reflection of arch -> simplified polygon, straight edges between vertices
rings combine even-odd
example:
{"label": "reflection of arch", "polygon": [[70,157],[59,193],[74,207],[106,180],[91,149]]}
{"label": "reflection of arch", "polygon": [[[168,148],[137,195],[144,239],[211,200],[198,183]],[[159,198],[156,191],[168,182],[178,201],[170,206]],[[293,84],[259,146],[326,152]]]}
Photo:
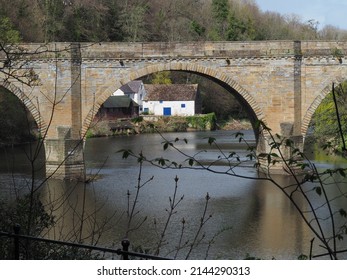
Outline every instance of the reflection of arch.
{"label": "reflection of arch", "polygon": [[95,115],[100,107],[114,91],[123,85],[131,81],[147,75],[163,71],[181,71],[197,73],[216,80],[228,86],[236,91],[251,108],[258,119],[263,119],[264,115],[261,108],[258,105],[253,97],[243,88],[226,74],[219,69],[208,68],[201,65],[184,62],[171,62],[167,63],[162,63],[145,67],[141,69],[131,69],[126,78],[116,83],[110,83],[106,85],[107,89],[98,95],[96,94],[95,106],[90,110],[83,124],[82,131],[82,135],[85,135],[88,128]]}
{"label": "reflection of arch", "polygon": [[16,96],[24,105],[31,114],[33,117],[41,133],[44,134],[47,128],[46,124],[44,122],[41,117],[40,113],[38,109],[27,95],[16,86],[5,80],[1,78],[0,79],[0,85]]}
{"label": "reflection of arch", "polygon": [[[301,129],[301,133],[302,135],[306,135],[309,125],[313,116],[313,115],[323,100],[332,90],[332,84],[331,84],[327,86],[326,86],[314,100],[310,105],[305,113],[305,115],[303,119]],[[336,84],[338,84],[342,83],[344,79],[342,78],[336,78],[335,81],[330,82]]]}

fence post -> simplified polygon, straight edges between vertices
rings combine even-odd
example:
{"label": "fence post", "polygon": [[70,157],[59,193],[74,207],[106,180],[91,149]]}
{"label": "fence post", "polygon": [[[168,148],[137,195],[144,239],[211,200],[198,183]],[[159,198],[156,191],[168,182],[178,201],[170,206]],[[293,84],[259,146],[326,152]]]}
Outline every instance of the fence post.
{"label": "fence post", "polygon": [[[123,239],[121,243],[122,247],[122,250],[126,252],[130,251],[129,250],[130,242],[128,239]],[[129,260],[129,258],[128,254],[124,253],[126,254],[123,254],[123,259],[125,260]]]}
{"label": "fence post", "polygon": [[20,231],[20,226],[19,224],[15,224],[13,227],[14,233],[15,234],[14,241],[14,258],[15,260],[19,260],[20,259],[19,244],[19,237],[16,235],[19,235]]}

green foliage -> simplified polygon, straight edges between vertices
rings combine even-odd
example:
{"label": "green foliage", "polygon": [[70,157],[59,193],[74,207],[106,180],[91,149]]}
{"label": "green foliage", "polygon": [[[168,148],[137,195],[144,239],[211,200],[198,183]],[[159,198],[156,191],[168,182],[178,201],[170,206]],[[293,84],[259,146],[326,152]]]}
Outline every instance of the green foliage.
{"label": "green foliage", "polygon": [[125,36],[124,32],[122,29],[123,22],[120,20],[121,8],[121,2],[120,4],[118,0],[106,0],[108,1],[104,1],[106,7],[104,8],[108,11],[104,16],[104,23],[102,27],[103,27],[106,33],[108,38],[107,40],[114,41],[122,41]]}
{"label": "green foliage", "polygon": [[189,127],[191,127],[200,130],[214,130],[216,127],[216,117],[214,113],[209,113],[209,114],[190,116],[186,117]]}
{"label": "green foliage", "polygon": [[172,84],[172,81],[170,77],[170,71],[163,71],[152,74],[152,78],[151,83],[154,84]]}
{"label": "green foliage", "polygon": [[0,16],[0,44],[14,44],[20,42],[21,39],[20,36],[19,32],[16,30],[8,17]]}
{"label": "green foliage", "polygon": [[198,35],[200,37],[204,35],[206,31],[206,28],[199,23],[195,20],[194,20],[192,21],[191,22],[191,27],[192,31]]}
{"label": "green foliage", "polygon": [[212,2],[212,16],[214,20],[214,27],[209,33],[209,38],[212,40],[226,40],[230,41],[247,40],[252,40],[256,38],[256,29],[254,23],[254,21],[250,16],[246,17],[235,9],[235,8],[230,6],[229,1],[225,0],[216,0]]}
{"label": "green foliage", "polygon": [[67,26],[71,29],[70,33],[65,34],[69,37],[69,40],[74,41],[100,41],[102,33],[98,28],[98,23],[93,10],[87,8],[83,6],[78,6],[73,9],[72,13],[67,16],[66,21]]}
{"label": "green foliage", "polygon": [[[342,146],[342,140],[339,133],[339,128],[337,120],[337,116],[334,102],[332,93],[329,93],[317,109],[315,113],[312,118],[312,122],[314,129],[314,135],[320,145],[324,146],[324,148],[331,151],[340,149]],[[342,127],[341,128],[344,133],[346,140],[347,138],[347,82],[344,82],[335,90],[338,108]]]}
{"label": "green foliage", "polygon": [[226,36],[228,40],[233,41],[237,40],[240,36],[242,34],[246,31],[246,27],[244,23],[236,18],[235,15],[236,14],[232,14],[229,19],[228,26],[228,28]]}
{"label": "green foliage", "polygon": [[234,15],[236,14],[232,14],[229,19],[229,22],[227,31],[226,35],[226,39],[232,41],[247,40],[251,40],[255,39],[256,31],[252,20],[249,17],[245,22],[243,18],[239,19]]}
{"label": "green foliage", "polygon": [[214,24],[213,23],[214,27],[211,33],[210,32],[210,37],[211,37],[216,40],[224,40],[226,39],[226,35],[228,23],[228,20],[230,9],[228,0],[213,0],[211,6],[212,4],[212,16]]}
{"label": "green foliage", "polygon": [[225,21],[226,21],[229,15],[229,5],[228,0],[212,0],[212,10],[213,16],[217,23],[221,24]]}
{"label": "green foliage", "polygon": [[141,116],[137,117],[136,117],[131,120],[133,123],[139,123],[143,122],[143,117]]}
{"label": "green foliage", "polygon": [[332,50],[332,55],[338,59],[341,59],[344,55],[343,51],[341,49],[335,48]]}
{"label": "green foliage", "polygon": [[85,136],[86,138],[87,139],[95,137],[94,136],[94,134],[92,130],[88,129]]}

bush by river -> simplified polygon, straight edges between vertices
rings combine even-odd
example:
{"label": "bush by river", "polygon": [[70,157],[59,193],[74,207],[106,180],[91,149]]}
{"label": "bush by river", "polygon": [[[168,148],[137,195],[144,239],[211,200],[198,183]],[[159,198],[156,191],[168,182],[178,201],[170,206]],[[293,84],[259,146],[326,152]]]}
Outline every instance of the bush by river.
{"label": "bush by river", "polygon": [[240,120],[234,119],[230,119],[222,124],[218,124],[214,113],[213,113],[186,117],[180,116],[162,117],[164,116],[142,116],[138,118],[132,119],[104,120],[93,123],[87,133],[87,138],[94,137],[101,137],[119,135],[124,135],[148,133],[154,133],[155,131],[166,132],[176,132],[199,131],[226,130],[237,130],[252,129],[252,126],[249,120],[244,119]]}

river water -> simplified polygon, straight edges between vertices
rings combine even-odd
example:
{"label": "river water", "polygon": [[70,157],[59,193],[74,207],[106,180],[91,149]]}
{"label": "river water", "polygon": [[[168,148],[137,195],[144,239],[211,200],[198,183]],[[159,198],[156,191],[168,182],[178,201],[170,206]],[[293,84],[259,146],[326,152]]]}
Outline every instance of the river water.
{"label": "river water", "polygon": [[[302,254],[308,255],[313,234],[304,223],[298,212],[286,197],[271,182],[264,180],[247,179],[234,176],[217,174],[205,170],[177,169],[162,169],[145,162],[141,168],[137,160],[131,157],[123,160],[120,150],[129,148],[136,154],[142,153],[148,159],[160,157],[179,162],[185,159],[172,149],[163,150],[163,137],[157,134],[138,135],[87,139],[85,146],[85,156],[88,178],[94,178],[88,184],[50,180],[41,191],[42,198],[49,206],[51,201],[55,206],[51,208],[57,218],[57,226],[48,232],[48,237],[72,240],[77,236],[83,219],[83,237],[104,246],[117,248],[124,237],[129,238],[133,249],[154,252],[169,215],[171,201],[173,201],[177,175],[177,185],[176,202],[180,201],[171,216],[160,250],[160,255],[184,259],[188,253],[191,259],[242,259],[248,256],[266,259],[295,259]],[[208,164],[217,159],[220,151],[209,145],[206,137],[215,137],[221,150],[227,152],[235,151],[243,160],[247,154],[246,145],[238,142],[234,135],[235,131],[215,131],[211,132],[168,133],[163,135],[167,140],[186,139],[188,141],[178,141],[174,144],[183,152],[191,156],[195,155],[201,162]],[[2,157],[8,159],[0,164],[2,196],[14,195],[9,186],[14,183],[18,186],[26,182],[29,173],[23,154],[19,149],[14,154],[16,159],[12,165],[9,154],[2,152]],[[257,178],[259,173],[252,166],[254,162],[250,162],[236,169],[236,173],[242,177]],[[139,183],[141,186],[129,231],[127,214],[131,211]],[[290,184],[292,179],[288,176],[277,175],[273,178],[283,186]],[[246,140],[251,144],[255,143],[253,131],[243,131]],[[333,167],[334,163],[317,162],[318,167]],[[196,237],[196,245],[189,254],[189,246]],[[220,171],[226,168],[225,164],[219,163],[216,170]],[[205,211],[204,225],[200,228],[201,218]],[[9,165],[17,167],[10,174]],[[337,206],[346,202],[336,200]],[[209,198],[205,212],[207,193]],[[319,251],[318,242],[315,250]],[[182,248],[177,252],[178,247]]]}

